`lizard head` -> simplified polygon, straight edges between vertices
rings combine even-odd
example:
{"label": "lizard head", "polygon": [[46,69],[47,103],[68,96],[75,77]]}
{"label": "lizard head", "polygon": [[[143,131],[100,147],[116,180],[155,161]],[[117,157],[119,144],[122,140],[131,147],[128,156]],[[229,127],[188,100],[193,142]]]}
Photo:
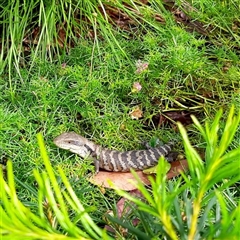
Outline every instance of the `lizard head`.
{"label": "lizard head", "polygon": [[83,158],[85,158],[89,156],[94,150],[95,152],[95,144],[87,139],[73,132],[66,132],[55,138],[54,141],[55,145],[63,149],[68,150],[79,155]]}

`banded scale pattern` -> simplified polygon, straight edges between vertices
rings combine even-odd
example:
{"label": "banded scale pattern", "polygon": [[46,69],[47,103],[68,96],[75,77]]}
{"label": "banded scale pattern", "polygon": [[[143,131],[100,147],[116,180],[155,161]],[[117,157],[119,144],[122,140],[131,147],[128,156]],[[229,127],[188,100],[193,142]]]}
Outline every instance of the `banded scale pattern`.
{"label": "banded scale pattern", "polygon": [[108,149],[104,148],[73,132],[67,132],[69,133],[64,133],[54,139],[54,143],[60,148],[68,150],[79,155],[83,158],[89,158],[93,160],[96,168],[96,172],[98,172],[100,168],[104,169],[108,171],[121,172],[127,172],[131,169],[140,170],[151,167],[156,165],[158,161],[161,156],[167,156],[170,152],[173,146],[172,142],[156,148],[150,148],[146,150],[135,150],[123,152]]}
{"label": "banded scale pattern", "polygon": [[97,158],[99,162],[99,167],[108,171],[121,172],[127,172],[131,170],[129,169],[141,170],[157,165],[158,161],[161,156],[166,156],[171,150],[173,145],[171,142],[169,143],[157,148],[153,148],[146,150],[135,150],[123,152],[121,152],[113,150],[105,149],[101,149],[97,150]]}

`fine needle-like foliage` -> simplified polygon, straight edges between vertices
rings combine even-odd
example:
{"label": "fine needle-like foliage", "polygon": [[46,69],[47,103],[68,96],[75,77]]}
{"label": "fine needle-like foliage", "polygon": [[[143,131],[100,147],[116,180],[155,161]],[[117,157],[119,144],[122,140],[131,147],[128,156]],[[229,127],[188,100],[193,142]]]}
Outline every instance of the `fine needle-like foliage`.
{"label": "fine needle-like foliage", "polygon": [[[212,124],[207,121],[204,128],[194,116],[193,119],[195,126],[201,133],[206,143],[205,159],[201,159],[200,156],[190,143],[186,131],[181,124],[177,124],[183,139],[186,157],[188,161],[190,177],[182,173],[182,178],[171,182],[166,183],[166,175],[164,172],[165,161],[159,161],[156,180],[151,179],[152,187],[152,193],[149,192],[140,181],[137,186],[146,200],[145,203],[123,191],[117,190],[118,193],[135,203],[139,207],[135,213],[140,219],[143,226],[141,231],[129,225],[111,217],[109,218],[114,222],[120,224],[126,228],[133,234],[138,235],[139,238],[154,237],[160,237],[162,238],[167,236],[171,239],[187,239],[191,240],[202,239],[239,239],[240,231],[238,227],[240,223],[240,206],[234,197],[234,186],[240,179],[240,148],[238,145],[236,149],[231,149],[230,145],[232,141],[240,122],[240,114],[234,115],[234,108],[232,107],[228,116],[224,129],[219,133],[220,119],[222,115],[222,111],[218,112]],[[148,219],[152,220],[151,224]]]}
{"label": "fine needle-like foliage", "polygon": [[[93,53],[98,51],[98,45],[99,39],[105,39],[115,54],[116,59],[120,62],[119,53],[123,57],[127,57],[126,53],[119,43],[115,36],[117,28],[114,30],[112,26],[112,22],[107,13],[106,7],[111,8],[117,7],[131,16],[131,18],[141,25],[143,24],[137,19],[142,19],[143,22],[149,22],[140,15],[141,9],[146,12],[148,7],[140,3],[136,4],[127,1],[128,8],[124,5],[122,1],[102,1],[98,0],[90,1],[62,1],[64,0],[46,2],[42,0],[35,0],[24,1],[16,0],[13,5],[10,1],[2,1],[0,4],[0,26],[2,30],[2,34],[0,34],[0,41],[1,45],[0,52],[0,74],[8,67],[9,75],[14,67],[20,75],[20,67],[28,65],[24,55],[32,55],[31,63],[39,59],[52,61],[60,58],[61,54],[68,52],[71,47],[77,43],[81,42],[82,38],[89,38],[94,42]],[[117,54],[116,49],[120,49]],[[10,77],[10,85],[12,84]],[[153,24],[147,23],[151,26]]]}
{"label": "fine needle-like foliage", "polygon": [[[84,239],[111,239],[106,233],[95,224],[78,199],[71,186],[62,169],[58,169],[58,174],[61,178],[62,182],[62,187],[59,186],[57,179],[46,152],[41,134],[37,135],[42,158],[43,159],[46,171],[41,173],[37,170],[34,170],[34,175],[38,185],[38,209],[36,213],[32,211],[21,202],[18,198],[15,186],[12,163],[10,160],[7,165],[7,181],[4,180],[3,172],[0,170],[0,184],[1,188],[0,195],[0,213],[1,219],[0,223],[1,239]],[[70,210],[72,216],[74,212],[74,218],[70,218]]]}
{"label": "fine needle-like foliage", "polygon": [[[219,134],[222,111],[218,112],[212,124],[207,122],[204,127],[193,117],[196,128],[200,131],[206,143],[206,152],[204,161],[190,143],[186,131],[182,125],[178,124],[183,139],[186,155],[189,165],[189,176],[182,173],[182,177],[177,180],[166,182],[165,161],[160,160],[157,169],[156,179],[150,179],[152,184],[152,192],[148,191],[140,180],[137,186],[144,197],[145,201],[136,198],[123,191],[117,190],[119,194],[127,198],[136,204],[134,216],[139,218],[140,222],[137,227],[128,223],[130,219],[124,222],[109,216],[110,224],[116,223],[128,229],[128,233],[140,239],[166,239],[187,239],[191,240],[200,239],[239,239],[240,207],[237,199],[234,185],[240,180],[239,169],[240,146],[232,150],[230,145],[240,123],[240,114],[235,114],[232,106],[224,128]],[[14,178],[12,161],[7,162],[7,179],[5,179],[2,169],[0,173],[0,214],[1,218],[0,229],[2,239],[111,239],[107,233],[97,226],[86,211],[75,193],[62,169],[58,168],[55,174],[51,165],[44,146],[42,135],[38,134],[38,141],[42,158],[45,166],[45,171],[41,173],[35,169],[34,174],[38,187],[38,207],[34,212],[18,199]],[[57,179],[56,174],[61,178],[61,186]]]}

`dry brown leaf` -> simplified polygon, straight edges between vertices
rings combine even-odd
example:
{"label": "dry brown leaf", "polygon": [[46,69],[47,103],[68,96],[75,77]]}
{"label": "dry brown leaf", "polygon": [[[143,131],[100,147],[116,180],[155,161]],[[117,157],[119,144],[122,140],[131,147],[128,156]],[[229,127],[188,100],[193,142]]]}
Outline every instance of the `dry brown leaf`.
{"label": "dry brown leaf", "polygon": [[189,111],[170,111],[168,112],[167,112],[153,116],[153,122],[159,127],[165,124],[170,124],[173,122],[181,122],[184,126],[188,125],[192,123],[192,120],[190,116],[193,113]]}
{"label": "dry brown leaf", "polygon": [[[117,213],[117,217],[120,219],[122,216],[126,218],[126,216],[130,215],[132,211],[132,208],[135,208],[136,206],[137,205],[123,197],[118,201],[116,205]],[[141,192],[137,189],[133,190],[128,192],[131,196],[143,199],[143,196]],[[107,231],[114,232],[116,231],[110,226],[108,225],[104,225],[106,226],[104,227]],[[136,218],[132,220],[133,227],[134,226],[135,226],[139,223],[140,219]],[[127,229],[126,229],[119,227],[122,228],[117,230],[120,231],[125,236],[127,232]],[[113,211],[108,211],[107,214],[109,214],[110,216],[114,216]]]}
{"label": "dry brown leaf", "polygon": [[[102,186],[106,188],[113,188],[111,189],[118,188],[126,191],[130,191],[136,189],[135,184],[137,184],[137,182],[131,172],[114,172],[100,171],[99,173],[93,176],[90,180],[90,182],[96,185]],[[167,174],[167,179],[170,179],[180,174],[180,171],[185,171],[188,169],[188,165],[186,160],[181,160],[179,161],[175,161],[171,163],[171,168]],[[150,185],[150,180],[149,182],[148,177],[149,175],[144,174],[142,171],[136,171],[136,172],[138,176],[145,185]]]}
{"label": "dry brown leaf", "polygon": [[184,172],[188,170],[188,165],[187,160],[184,159],[184,160],[175,161],[171,163],[171,168],[167,174],[167,179],[170,179],[179,175],[180,175],[180,172]]}
{"label": "dry brown leaf", "polygon": [[136,106],[129,114],[131,118],[137,120],[143,117],[143,113],[139,106]]}
{"label": "dry brown leaf", "polygon": [[[114,172],[100,171],[90,179],[90,182],[96,185],[102,186],[106,188],[113,188],[111,189],[118,188],[126,191],[130,191],[136,189],[136,188],[132,182],[138,183],[134,177],[131,172]],[[150,183],[146,175],[141,171],[136,171],[137,174],[144,184],[149,185],[150,185]]]}
{"label": "dry brown leaf", "polygon": [[[101,179],[101,181],[97,183],[99,184],[103,184],[105,187],[109,187],[105,185],[106,181],[106,177],[111,180],[114,184],[114,185],[123,190],[125,190],[129,191],[129,194],[140,199],[144,199],[144,198],[141,192],[137,189],[130,189],[132,186],[135,188],[133,184],[127,184],[129,183],[129,179],[133,180],[137,183],[132,174],[130,173],[122,173],[104,172],[100,172],[94,177],[94,181]],[[123,198],[120,199],[116,205],[117,212],[117,216],[120,220],[122,217],[127,218],[132,213],[132,209],[136,207],[136,204],[123,197]],[[168,173],[167,175],[167,179],[170,179],[180,174],[181,171],[186,171],[188,168],[187,160],[179,160],[181,161],[176,161],[171,163],[171,168]],[[147,185],[151,184],[150,183],[147,177],[148,175],[143,174],[142,170],[137,172],[137,173],[141,180]],[[123,237],[127,235],[128,231],[127,229],[120,226],[119,225],[118,231],[122,233]],[[109,225],[104,225],[106,226],[104,228],[108,231],[115,233],[115,230]],[[134,218],[132,221],[133,226],[137,226],[140,221],[138,218]],[[112,216],[113,216],[113,211],[111,211],[111,210],[106,213]],[[121,186],[117,185],[119,182]],[[128,189],[125,187],[129,187],[129,189]],[[116,182],[114,181],[117,180]],[[111,185],[110,188],[112,187]]]}

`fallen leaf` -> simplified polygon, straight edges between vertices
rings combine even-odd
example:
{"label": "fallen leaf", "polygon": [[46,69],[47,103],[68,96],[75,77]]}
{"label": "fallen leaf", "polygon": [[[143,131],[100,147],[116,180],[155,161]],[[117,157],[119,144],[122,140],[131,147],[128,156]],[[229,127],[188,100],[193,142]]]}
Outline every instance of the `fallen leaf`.
{"label": "fallen leaf", "polygon": [[[115,172],[99,171],[98,174],[94,175],[90,180],[90,182],[96,185],[102,186],[106,188],[113,188],[111,189],[118,188],[126,191],[130,191],[136,189],[136,188],[132,182],[138,183],[134,177],[131,172]],[[147,177],[142,171],[136,171],[137,174],[141,180],[145,185],[150,185],[150,183]]]}
{"label": "fallen leaf", "polygon": [[[134,208],[136,208],[136,204],[123,197],[117,202],[116,207],[117,212],[117,216],[120,220],[123,216],[126,220],[130,214],[131,215],[133,207]],[[141,192],[137,189],[129,191],[129,193],[131,196],[143,199],[143,196]],[[117,230],[124,234],[124,237],[127,233],[127,229],[123,228],[120,226],[118,227],[121,228]],[[108,225],[104,225],[106,226],[104,227],[107,231],[114,232],[116,231],[110,226]],[[132,221],[133,226],[135,226],[141,221],[137,218],[134,218]],[[115,216],[114,215],[113,211],[108,211],[107,214],[111,216]]]}
{"label": "fallen leaf", "polygon": [[[124,173],[102,172],[101,171],[96,175],[94,176],[93,180],[99,182],[96,184],[112,188],[112,186],[107,185],[110,179],[114,183],[115,187],[125,190],[129,191],[129,194],[144,201],[144,198],[140,190],[136,189],[132,183],[128,184],[130,179],[132,181],[137,182],[131,173]],[[132,213],[132,209],[134,209],[137,207],[136,204],[123,197],[119,200],[117,204],[116,203],[117,216],[119,219],[123,218],[127,220]],[[180,174],[181,171],[186,171],[188,168],[187,160],[176,161],[171,163],[171,168],[167,175],[167,179],[170,179]],[[120,226],[114,226],[118,229],[114,229],[109,225],[105,225],[105,230],[115,233],[116,231],[121,232],[122,236],[126,236],[129,230]],[[147,177],[141,170],[135,173],[137,173],[140,178],[146,185],[151,185]],[[136,226],[141,221],[137,218],[133,218],[132,221],[133,226]],[[110,210],[106,214],[114,217],[114,212]],[[106,222],[110,224],[106,216],[105,218]],[[153,177],[156,175],[152,175]],[[109,179],[108,181],[105,179]]]}
{"label": "fallen leaf", "polygon": [[137,120],[143,117],[143,113],[139,106],[137,106],[130,112],[129,113],[130,117],[135,120]]}
{"label": "fallen leaf", "polygon": [[170,124],[174,122],[180,122],[184,125],[188,125],[192,123],[192,120],[190,116],[192,113],[188,111],[169,111],[164,113],[155,115],[152,119],[154,123],[157,127],[159,127],[165,124]]}
{"label": "fallen leaf", "polygon": [[170,179],[179,175],[181,171],[182,172],[186,172],[188,169],[188,164],[187,160],[184,159],[184,160],[175,161],[171,163],[171,168],[167,174],[167,179]]}
{"label": "fallen leaf", "polygon": [[[145,174],[153,174],[157,172],[157,165],[154,166],[143,170],[144,175]],[[166,161],[165,172],[166,174],[171,168],[171,164],[165,160],[163,161]]]}
{"label": "fallen leaf", "polygon": [[[125,215],[131,210],[130,206],[126,206],[126,201],[130,202],[129,201],[129,200],[125,198],[122,198],[118,201],[117,206],[117,213],[118,217],[122,217],[125,213]],[[143,199],[143,196],[141,192],[137,189],[133,190],[132,190],[128,192],[131,196],[141,199]]]}
{"label": "fallen leaf", "polygon": [[[96,185],[111,189],[118,188],[126,191],[130,191],[136,189],[137,180],[134,177],[131,172],[114,172],[100,171],[89,179],[90,182]],[[167,179],[170,179],[174,177],[179,175],[181,171],[185,172],[188,168],[187,160],[181,160],[179,161],[175,161],[171,163],[171,168],[167,174]],[[149,182],[148,177],[149,175],[144,174],[142,171],[136,171],[137,174],[141,181],[146,185],[150,185],[150,180]],[[150,176],[155,176],[154,174]]]}

